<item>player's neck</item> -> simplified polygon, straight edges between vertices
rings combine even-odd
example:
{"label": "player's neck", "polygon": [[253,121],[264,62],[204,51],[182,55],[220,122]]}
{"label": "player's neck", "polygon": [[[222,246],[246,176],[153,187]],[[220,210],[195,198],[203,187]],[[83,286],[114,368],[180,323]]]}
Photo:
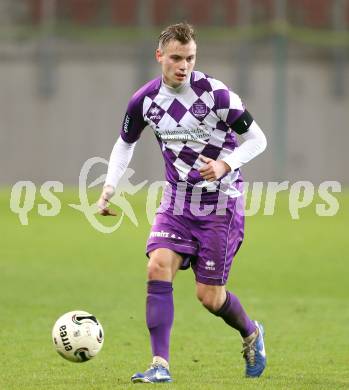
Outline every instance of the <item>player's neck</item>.
{"label": "player's neck", "polygon": [[171,85],[167,82],[166,81],[163,75],[162,76],[162,84],[170,91],[174,92],[178,92],[183,89],[183,88],[189,84],[191,76],[189,74],[185,81],[181,84],[175,86]]}

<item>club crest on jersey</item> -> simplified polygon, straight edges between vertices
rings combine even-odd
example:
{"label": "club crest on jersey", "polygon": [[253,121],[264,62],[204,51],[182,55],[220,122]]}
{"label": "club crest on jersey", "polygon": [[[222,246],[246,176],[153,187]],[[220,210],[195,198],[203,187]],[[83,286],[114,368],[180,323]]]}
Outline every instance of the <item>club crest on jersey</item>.
{"label": "club crest on jersey", "polygon": [[194,103],[193,104],[191,110],[193,115],[196,117],[201,118],[205,117],[208,111],[208,109],[204,102],[196,102]]}

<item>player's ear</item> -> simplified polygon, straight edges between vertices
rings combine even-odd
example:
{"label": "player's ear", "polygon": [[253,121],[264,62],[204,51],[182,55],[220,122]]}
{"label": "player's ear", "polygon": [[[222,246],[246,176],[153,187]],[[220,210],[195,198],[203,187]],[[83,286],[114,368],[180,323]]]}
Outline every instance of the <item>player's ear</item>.
{"label": "player's ear", "polygon": [[160,49],[156,49],[155,55],[157,62],[161,63],[162,61],[162,56],[163,54],[161,50]]}

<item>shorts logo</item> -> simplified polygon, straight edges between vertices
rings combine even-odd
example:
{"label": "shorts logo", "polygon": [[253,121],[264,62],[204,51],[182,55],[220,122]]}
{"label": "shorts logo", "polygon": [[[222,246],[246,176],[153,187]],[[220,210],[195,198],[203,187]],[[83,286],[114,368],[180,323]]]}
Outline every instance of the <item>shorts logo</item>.
{"label": "shorts logo", "polygon": [[214,271],[215,269],[215,262],[211,260],[207,260],[205,264],[206,264],[205,269],[208,270]]}
{"label": "shorts logo", "polygon": [[132,118],[126,113],[124,118],[123,125],[123,130],[126,134],[128,132],[130,127],[131,127],[132,122]]}
{"label": "shorts logo", "polygon": [[195,116],[200,118],[205,117],[205,116],[207,113],[207,106],[202,102],[197,102],[193,104],[192,108],[192,112],[194,115]]}

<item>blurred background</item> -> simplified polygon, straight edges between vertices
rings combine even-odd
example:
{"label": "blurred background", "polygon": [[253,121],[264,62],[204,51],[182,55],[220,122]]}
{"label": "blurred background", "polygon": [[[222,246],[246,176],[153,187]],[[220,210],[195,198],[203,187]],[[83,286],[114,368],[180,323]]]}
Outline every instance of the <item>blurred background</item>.
{"label": "blurred background", "polygon": [[[159,74],[160,69],[154,59],[158,35],[166,25],[186,20],[196,27],[199,46],[197,68],[223,81],[239,94],[268,137],[268,151],[243,169],[247,180],[309,180],[316,183],[326,180],[337,180],[345,185],[349,184],[348,165],[349,125],[349,32],[349,0],[49,0],[0,0],[0,186],[9,186],[20,180],[31,180],[39,184],[47,180],[57,180],[69,185],[77,185],[80,169],[87,159],[94,156],[108,158],[119,133],[128,100],[143,83]],[[132,164],[138,179],[164,180],[160,151],[148,127],[138,144]]]}

